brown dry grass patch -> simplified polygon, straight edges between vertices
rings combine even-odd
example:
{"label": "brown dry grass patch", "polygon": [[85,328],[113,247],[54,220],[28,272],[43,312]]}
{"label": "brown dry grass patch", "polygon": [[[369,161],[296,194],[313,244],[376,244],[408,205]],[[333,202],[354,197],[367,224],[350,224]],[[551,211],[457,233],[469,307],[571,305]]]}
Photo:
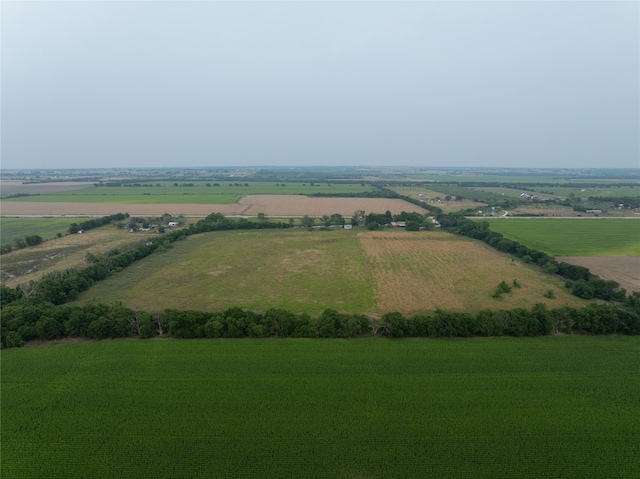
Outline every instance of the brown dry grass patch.
{"label": "brown dry grass patch", "polygon": [[[546,303],[550,308],[564,304],[579,305],[581,301],[565,292],[562,283],[554,277],[540,272],[534,268],[494,250],[483,244],[441,232],[418,232],[392,231],[359,233],[358,237],[365,252],[370,271],[376,282],[376,294],[379,312],[398,311],[407,314],[427,312],[440,308],[445,310],[474,312],[486,308],[496,309],[529,308],[536,303]],[[490,296],[499,282],[504,281],[510,284],[516,278],[522,287],[496,300]],[[547,299],[543,295],[548,289],[553,289],[558,299]]]}

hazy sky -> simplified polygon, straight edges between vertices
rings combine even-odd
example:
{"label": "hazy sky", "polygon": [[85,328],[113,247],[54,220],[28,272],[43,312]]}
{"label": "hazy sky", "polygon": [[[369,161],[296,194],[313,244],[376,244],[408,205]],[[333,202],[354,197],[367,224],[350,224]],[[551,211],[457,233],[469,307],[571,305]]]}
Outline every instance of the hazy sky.
{"label": "hazy sky", "polygon": [[1,1],[1,167],[6,168],[354,165],[568,167],[640,167],[640,2],[614,2],[429,2],[303,2],[124,1],[24,2]]}

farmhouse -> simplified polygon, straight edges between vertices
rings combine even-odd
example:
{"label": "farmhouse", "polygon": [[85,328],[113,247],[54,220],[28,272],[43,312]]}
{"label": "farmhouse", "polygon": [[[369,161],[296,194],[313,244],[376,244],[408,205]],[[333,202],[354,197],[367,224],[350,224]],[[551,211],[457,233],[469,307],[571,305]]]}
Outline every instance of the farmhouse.
{"label": "farmhouse", "polygon": [[167,226],[170,228],[174,228],[178,226],[178,222],[169,222]]}

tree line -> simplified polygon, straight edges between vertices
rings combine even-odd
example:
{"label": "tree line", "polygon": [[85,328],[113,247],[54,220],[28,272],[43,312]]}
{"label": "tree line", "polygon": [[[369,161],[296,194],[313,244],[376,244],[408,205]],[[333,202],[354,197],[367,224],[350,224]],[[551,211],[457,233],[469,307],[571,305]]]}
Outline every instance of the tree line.
{"label": "tree line", "polygon": [[46,301],[35,302],[23,297],[3,306],[1,320],[1,348],[20,347],[31,340],[52,340],[64,337],[77,337],[95,339],[135,337],[145,339],[161,336],[183,339],[204,338],[261,338],[270,337],[293,338],[352,338],[366,336],[382,336],[394,338],[411,337],[485,337],[493,336],[532,337],[561,333],[570,334],[615,334],[640,335],[640,293],[629,297],[629,307],[624,309],[607,303],[593,304],[581,309],[564,306],[550,310],[543,304],[536,304],[529,310],[521,308],[510,310],[482,310],[476,314],[437,310],[433,313],[406,317],[398,312],[390,312],[375,320],[364,315],[342,313],[329,308],[317,316],[274,308],[261,313],[236,307],[217,312],[167,309],[160,313],[133,310],[125,307],[119,302],[112,305],[99,304],[58,306]]}

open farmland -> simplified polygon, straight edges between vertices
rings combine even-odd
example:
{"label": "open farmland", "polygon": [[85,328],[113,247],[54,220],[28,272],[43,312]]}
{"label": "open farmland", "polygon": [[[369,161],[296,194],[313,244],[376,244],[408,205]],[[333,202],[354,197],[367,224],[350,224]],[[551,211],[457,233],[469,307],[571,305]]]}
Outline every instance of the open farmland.
{"label": "open farmland", "polygon": [[[370,231],[333,229],[329,231],[296,230],[281,230],[207,233],[178,242],[171,250],[145,259],[94,286],[79,296],[79,301],[109,303],[119,300],[130,308],[158,311],[168,308],[206,310],[221,310],[234,305],[259,310],[275,307],[316,314],[328,308],[346,312],[377,315],[391,311],[413,314],[440,308],[459,311],[477,311],[484,308],[503,309],[532,306],[536,303],[545,303],[552,307],[564,304],[580,305],[585,303],[566,292],[559,278],[541,273],[535,267],[526,265],[477,242],[442,232]],[[523,286],[500,299],[489,297],[499,282],[517,279]],[[554,289],[558,299],[548,299],[542,296],[549,289]]]}
{"label": "open farmland", "polygon": [[561,336],[534,339],[394,340],[375,338],[355,340],[172,340],[84,342],[45,348],[19,348],[2,351],[2,462],[0,472],[3,478],[44,477],[100,477],[375,478],[458,477],[525,478],[557,477],[636,478],[640,465],[640,379],[640,341],[634,337]]}
{"label": "open farmland", "polygon": [[72,191],[62,190],[39,194],[35,196],[21,197],[18,201],[31,202],[50,202],[133,204],[230,204],[235,202],[239,197],[252,194],[279,194],[292,195],[323,193],[335,194],[340,193],[358,193],[374,190],[371,186],[351,183],[347,184],[313,183],[313,185],[305,183],[243,182],[231,182],[209,183],[201,181],[200,182],[178,183],[165,182],[151,183],[146,186],[92,186]]}
{"label": "open farmland", "polygon": [[0,181],[0,196],[4,198],[5,197],[15,195],[44,195],[54,193],[60,193],[78,190],[82,190],[92,185],[90,182],[60,182],[38,183],[24,183],[21,181]]}
{"label": "open farmland", "polygon": [[232,204],[186,204],[160,204],[156,203],[142,204],[91,203],[39,202],[9,201],[2,201],[2,214],[8,216],[31,215],[87,215],[104,216],[124,211],[134,216],[159,215],[166,213],[177,215],[204,216],[216,212],[229,216],[236,215],[257,216],[258,212],[273,216],[318,216],[337,213],[350,217],[357,210],[363,210],[368,213],[383,213],[388,210],[395,214],[404,211],[426,213],[423,209],[411,203],[398,199],[370,198],[318,198],[295,195],[249,195]]}
{"label": "open farmland", "polygon": [[508,238],[522,243],[529,247],[537,249],[551,255],[572,256],[640,256],[640,219],[569,219],[510,218],[490,220],[490,229],[501,233]]}

